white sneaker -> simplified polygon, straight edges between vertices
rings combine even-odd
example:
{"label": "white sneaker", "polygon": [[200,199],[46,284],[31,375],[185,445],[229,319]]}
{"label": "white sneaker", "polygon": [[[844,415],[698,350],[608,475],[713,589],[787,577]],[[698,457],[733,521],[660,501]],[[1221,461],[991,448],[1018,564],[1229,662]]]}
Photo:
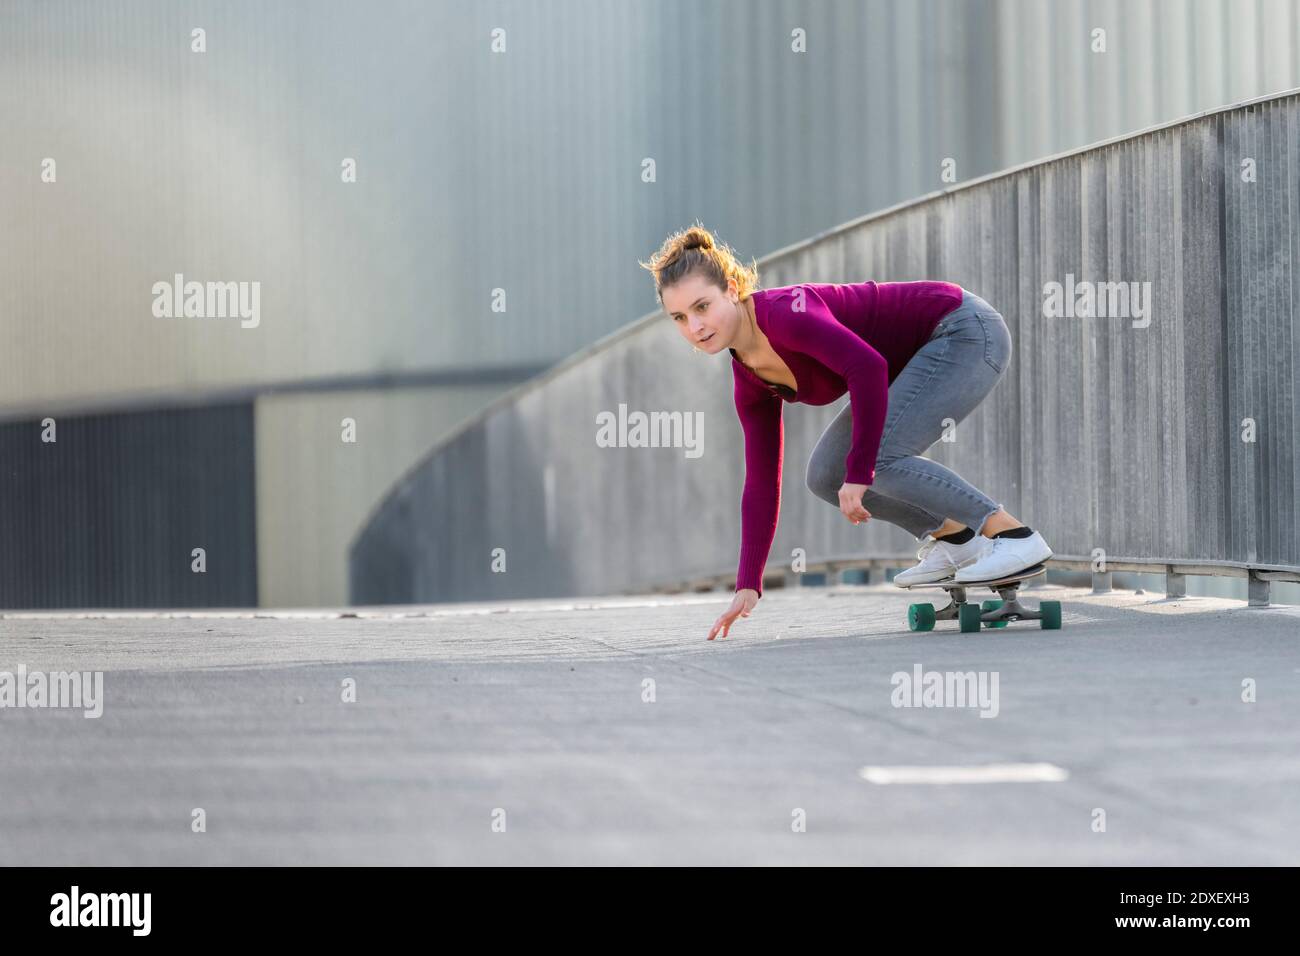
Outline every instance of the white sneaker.
{"label": "white sneaker", "polygon": [[1035,531],[1029,537],[1017,538],[1000,537],[991,539],[992,546],[985,555],[975,562],[964,567],[957,572],[954,579],[956,583],[966,583],[996,580],[1012,576],[1043,562],[1052,556],[1053,552],[1039,533]]}
{"label": "white sneaker", "polygon": [[963,544],[954,544],[929,538],[917,553],[919,563],[915,566],[900,572],[893,578],[893,583],[900,588],[948,580],[960,568],[978,561],[992,546],[990,539],[977,534],[971,540]]}

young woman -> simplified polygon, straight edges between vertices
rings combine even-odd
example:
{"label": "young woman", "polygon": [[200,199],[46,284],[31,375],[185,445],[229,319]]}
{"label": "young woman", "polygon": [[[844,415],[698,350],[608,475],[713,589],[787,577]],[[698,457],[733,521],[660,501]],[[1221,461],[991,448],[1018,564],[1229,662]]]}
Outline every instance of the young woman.
{"label": "young woman", "polygon": [[737,617],[748,617],[762,594],[762,575],[777,527],[783,447],[782,401],[827,405],[849,392],[851,402],[827,425],[806,469],[808,487],[856,525],[873,517],[901,526],[923,542],[916,566],[898,573],[893,582],[898,586],[947,580],[978,582],[1012,574],[1046,560],[1052,553],[1044,539],[950,469],[920,455],[940,439],[946,418],[959,423],[979,404],[1006,371],[1012,341],[1002,316],[980,297],[948,282],[805,284],[758,291],[756,269],[742,265],[727,246],[718,247],[709,231],[695,225],[670,237],[644,267],[653,272],[660,301],[684,338],[699,352],[716,355],[726,349],[732,357],[735,404],[744,433],[746,470],[742,499],[742,531],[735,599],[709,630],[708,640],[727,635]]}

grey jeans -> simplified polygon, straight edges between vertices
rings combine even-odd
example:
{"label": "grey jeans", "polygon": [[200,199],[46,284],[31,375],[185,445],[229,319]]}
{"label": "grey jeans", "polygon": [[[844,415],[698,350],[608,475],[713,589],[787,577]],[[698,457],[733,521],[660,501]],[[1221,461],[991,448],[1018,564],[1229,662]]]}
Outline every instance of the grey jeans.
{"label": "grey jeans", "polygon": [[[947,418],[958,424],[985,398],[1007,369],[1013,346],[1004,318],[982,298],[964,290],[961,305],[943,317],[925,345],[912,358],[889,387],[887,414],[876,464],[875,480],[863,496],[863,505],[874,519],[901,526],[920,540],[950,518],[978,531],[988,516],[1002,506],[947,467],[921,455],[941,438]],[[810,491],[839,508],[838,491],[846,477],[845,459],[852,442],[852,407],[847,404],[825,429],[810,458],[806,476]]]}

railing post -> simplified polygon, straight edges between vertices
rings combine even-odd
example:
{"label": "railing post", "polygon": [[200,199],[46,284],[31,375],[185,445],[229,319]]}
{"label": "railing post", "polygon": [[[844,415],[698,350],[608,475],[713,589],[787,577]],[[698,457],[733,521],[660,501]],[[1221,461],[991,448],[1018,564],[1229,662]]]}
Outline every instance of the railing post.
{"label": "railing post", "polygon": [[1092,594],[1096,595],[1110,592],[1112,585],[1112,572],[1107,571],[1105,572],[1092,572]]}
{"label": "railing post", "polygon": [[1181,573],[1177,573],[1173,571],[1172,567],[1166,567],[1166,583],[1165,592],[1167,598],[1182,598],[1187,596],[1186,585],[1186,575]]}
{"label": "railing post", "polygon": [[1259,607],[1269,606],[1271,585],[1268,580],[1259,578],[1255,570],[1251,568],[1248,572],[1248,606]]}

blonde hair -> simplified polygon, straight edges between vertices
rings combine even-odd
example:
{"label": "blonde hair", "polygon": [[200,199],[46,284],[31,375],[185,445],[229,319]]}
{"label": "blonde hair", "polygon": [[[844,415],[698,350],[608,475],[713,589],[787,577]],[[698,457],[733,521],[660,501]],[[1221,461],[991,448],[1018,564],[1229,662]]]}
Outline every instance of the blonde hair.
{"label": "blonde hair", "polygon": [[697,221],[696,224],[670,235],[650,260],[638,263],[654,275],[657,294],[662,305],[662,293],[665,288],[673,286],[693,274],[699,273],[713,284],[725,289],[729,279],[735,279],[740,299],[745,299],[758,288],[758,272],[755,264],[747,266],[741,263],[727,244],[719,245],[712,234]]}

